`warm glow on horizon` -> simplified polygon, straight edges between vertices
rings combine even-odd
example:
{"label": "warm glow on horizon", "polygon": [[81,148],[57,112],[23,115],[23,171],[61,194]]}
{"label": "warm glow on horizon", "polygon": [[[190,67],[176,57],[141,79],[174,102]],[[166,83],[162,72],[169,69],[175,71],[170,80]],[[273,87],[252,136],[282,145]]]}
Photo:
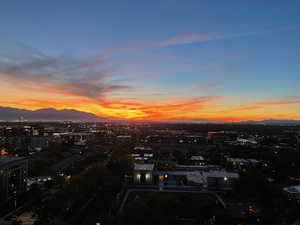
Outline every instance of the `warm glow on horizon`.
{"label": "warm glow on horizon", "polygon": [[196,101],[190,100],[174,102],[169,104],[163,103],[159,105],[152,105],[148,102],[147,104],[127,102],[107,102],[103,103],[94,101],[89,101],[85,99],[75,98],[71,101],[44,100],[28,100],[19,98],[12,101],[0,102],[1,105],[5,107],[11,107],[32,110],[36,110],[46,108],[53,108],[58,110],[67,109],[73,109],[94,114],[100,117],[141,120],[173,120],[171,121],[181,120],[192,121],[203,120],[225,122],[234,122],[252,120],[277,119],[300,119],[300,115],[296,112],[300,112],[300,104],[296,102],[290,103],[277,103],[272,104],[267,102],[261,103],[255,103],[239,107],[227,107],[224,99],[218,99],[203,101]]}
{"label": "warm glow on horizon", "polygon": [[153,96],[150,99],[137,97],[133,100],[124,96],[123,100],[118,100],[110,97],[109,92],[99,100],[71,92],[68,86],[61,85],[54,87],[52,83],[47,83],[31,81],[31,85],[37,85],[36,88],[25,89],[24,82],[16,83],[13,79],[11,83],[8,78],[2,87],[2,97],[0,103],[1,106],[35,110],[44,108],[67,109],[72,109],[92,113],[101,117],[141,120],[170,120],[174,121],[179,120],[193,121],[202,120],[225,122],[234,122],[252,120],[277,119],[300,119],[300,101],[296,100],[248,102],[244,103],[242,98],[218,97],[172,97],[168,100]]}

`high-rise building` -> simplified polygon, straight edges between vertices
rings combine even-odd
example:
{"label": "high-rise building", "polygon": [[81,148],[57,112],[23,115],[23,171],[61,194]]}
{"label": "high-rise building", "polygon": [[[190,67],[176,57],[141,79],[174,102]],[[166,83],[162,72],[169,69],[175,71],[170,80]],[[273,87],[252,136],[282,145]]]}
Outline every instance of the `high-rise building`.
{"label": "high-rise building", "polygon": [[26,183],[28,171],[28,160],[24,157],[23,157],[0,156],[0,204],[8,202],[6,201],[14,200],[14,198],[25,191],[26,189]]}

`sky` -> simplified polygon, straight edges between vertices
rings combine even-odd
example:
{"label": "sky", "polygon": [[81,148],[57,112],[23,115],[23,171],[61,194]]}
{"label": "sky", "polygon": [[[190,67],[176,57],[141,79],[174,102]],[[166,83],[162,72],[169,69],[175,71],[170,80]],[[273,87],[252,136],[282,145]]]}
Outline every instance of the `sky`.
{"label": "sky", "polygon": [[11,0],[2,0],[0,10],[0,81],[1,87],[0,106],[34,110],[43,108],[74,109],[93,113],[102,117],[142,120],[205,121],[217,121],[221,122],[274,119],[289,119],[300,120],[300,1],[254,0],[249,1],[233,0],[223,1],[205,0],[124,0],[120,1],[112,0],[54,0],[50,1],[30,0],[23,1]]}

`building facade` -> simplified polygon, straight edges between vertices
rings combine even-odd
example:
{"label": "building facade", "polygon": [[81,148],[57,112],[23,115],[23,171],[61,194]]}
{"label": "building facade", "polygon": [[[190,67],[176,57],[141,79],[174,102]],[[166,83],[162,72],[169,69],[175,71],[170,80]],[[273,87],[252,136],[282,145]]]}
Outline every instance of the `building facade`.
{"label": "building facade", "polygon": [[1,204],[6,202],[14,198],[18,195],[26,191],[26,183],[28,172],[28,161],[27,159],[23,157],[19,157],[1,156],[0,159],[0,202]]}
{"label": "building facade", "polygon": [[134,169],[134,184],[142,184],[147,185],[153,184],[153,172],[154,164],[137,164],[136,162]]}

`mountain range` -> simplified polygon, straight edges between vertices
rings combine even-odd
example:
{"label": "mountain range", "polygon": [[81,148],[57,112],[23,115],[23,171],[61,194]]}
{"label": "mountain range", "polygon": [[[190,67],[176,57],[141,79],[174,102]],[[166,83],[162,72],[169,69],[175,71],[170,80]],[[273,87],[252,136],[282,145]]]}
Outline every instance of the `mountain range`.
{"label": "mountain range", "polygon": [[48,108],[36,110],[29,110],[7,107],[0,107],[0,120],[3,121],[27,120],[30,121],[34,120],[35,121],[64,121],[68,120],[81,121],[99,121],[103,118],[97,116],[94,114],[80,111],[76,110],[70,109],[57,110],[52,108]]}
{"label": "mountain range", "polygon": [[270,120],[253,121],[243,121],[238,123],[243,124],[247,124],[252,125],[250,124],[257,125],[300,125],[300,120],[284,120],[268,119]]}

